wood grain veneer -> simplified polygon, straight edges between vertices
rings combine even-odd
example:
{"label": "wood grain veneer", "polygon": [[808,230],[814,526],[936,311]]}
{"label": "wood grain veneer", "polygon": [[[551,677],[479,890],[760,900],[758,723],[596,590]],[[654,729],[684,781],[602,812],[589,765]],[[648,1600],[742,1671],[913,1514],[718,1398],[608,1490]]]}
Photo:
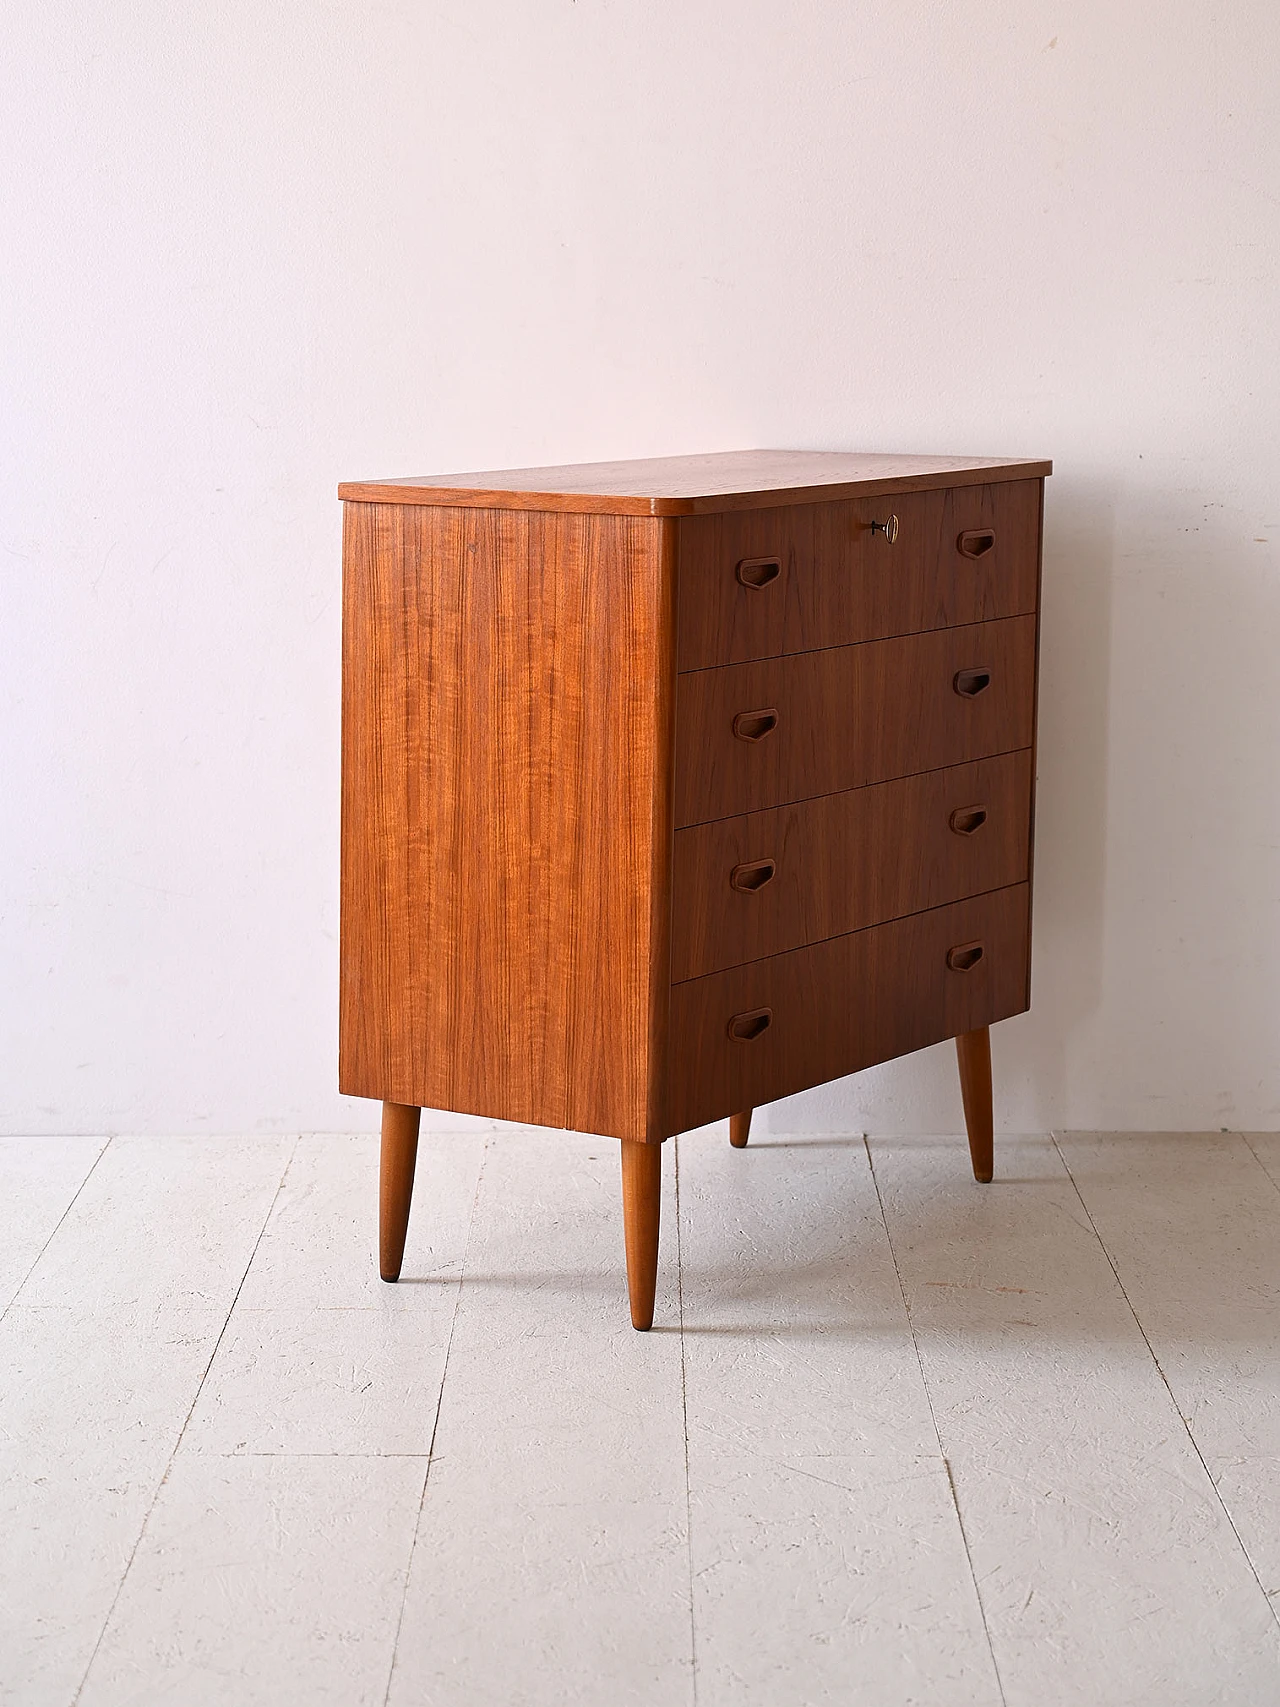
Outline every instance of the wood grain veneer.
{"label": "wood grain veneer", "polygon": [[[671,1011],[672,1059],[669,1083],[668,1126],[680,1132],[775,1099],[1011,1016],[1026,1008],[1027,885],[1020,885],[673,986]],[[750,1041],[736,1042],[728,1032],[732,1016],[769,1011],[769,1025]],[[950,971],[945,962],[950,948],[981,941],[984,955],[970,971]]]}
{"label": "wood grain veneer", "polygon": [[[1030,616],[679,675],[676,714],[681,734],[677,759],[675,806],[677,827],[843,790],[1031,745],[1035,662],[1035,618]],[[735,721],[765,711],[776,714],[776,727],[754,741],[735,733]],[[955,691],[956,676],[970,668],[990,671],[990,685],[970,699]]]}
{"label": "wood grain veneer", "polygon": [[955,1035],[975,1174],[991,1178],[990,1024],[1029,1005],[1030,858],[1044,462],[764,451],[344,485],[343,755],[340,1089],[383,1101],[380,1266],[385,1279],[400,1273],[422,1105],[619,1137],[631,1321],[646,1329],[654,1313],[663,1137],[728,1115],[732,1145],[745,1149],[756,1105]]}
{"label": "wood grain veneer", "polygon": [[348,501],[636,515],[687,515],[853,496],[864,492],[893,493],[1010,479],[1035,479],[1051,473],[1051,464],[1044,461],[866,453],[750,450],[734,452],[342,483],[338,495]]}
{"label": "wood grain veneer", "polygon": [[[1012,480],[931,491],[694,517],[680,521],[679,668],[690,670],[1035,612],[1037,599],[1041,483],[1035,480]],[[898,533],[892,543],[872,524],[896,516]],[[756,572],[739,576],[739,565],[757,565]]]}
{"label": "wood grain veneer", "polygon": [[352,1094],[642,1139],[654,1135],[668,967],[665,956],[670,830],[671,573],[669,523],[634,518],[349,504],[345,524],[340,1089]]}
{"label": "wood grain veneer", "polygon": [[1026,880],[1029,866],[1030,750],[678,830],[673,846],[671,976],[681,981]]}

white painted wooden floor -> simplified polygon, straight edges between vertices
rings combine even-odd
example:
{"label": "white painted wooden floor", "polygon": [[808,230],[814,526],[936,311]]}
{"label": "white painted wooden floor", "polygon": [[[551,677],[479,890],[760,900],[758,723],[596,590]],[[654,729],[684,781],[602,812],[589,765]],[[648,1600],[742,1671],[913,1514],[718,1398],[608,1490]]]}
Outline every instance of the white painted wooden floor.
{"label": "white painted wooden floor", "polygon": [[963,1140],[763,1139],[739,1154],[716,1127],[667,1146],[661,1286],[654,1332],[636,1336],[626,1321],[616,1144],[544,1132],[424,1137],[403,1283],[384,1287],[374,1272],[376,1141],[369,1138],[0,1140],[0,1701],[26,1707],[155,1703],[653,1707],[787,1707],[791,1704],[1274,1704],[1280,1689],[1280,1136],[1062,1136],[998,1141],[996,1185],[973,1184]]}

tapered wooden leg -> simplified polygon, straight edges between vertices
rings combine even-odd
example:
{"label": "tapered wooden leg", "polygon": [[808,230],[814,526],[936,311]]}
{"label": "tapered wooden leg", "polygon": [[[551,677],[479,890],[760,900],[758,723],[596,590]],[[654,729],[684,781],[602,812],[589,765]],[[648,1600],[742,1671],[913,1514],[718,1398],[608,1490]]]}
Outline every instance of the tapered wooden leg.
{"label": "tapered wooden leg", "polygon": [[747,1146],[753,1110],[748,1109],[744,1112],[730,1116],[730,1126],[729,1135],[731,1145],[736,1148],[743,1148]]}
{"label": "tapered wooden leg", "polygon": [[985,1027],[957,1036],[956,1041],[962,1095],[974,1176],[980,1183],[989,1183],[993,1176],[993,1099],[989,1028]]}
{"label": "tapered wooden leg", "polygon": [[379,1235],[380,1275],[385,1282],[398,1281],[402,1265],[413,1187],[421,1112],[419,1107],[383,1102],[382,1110],[380,1169]]}
{"label": "tapered wooden leg", "polygon": [[661,1172],[661,1145],[623,1140],[621,1144],[622,1185],[626,1261],[631,1317],[634,1329],[645,1331],[652,1326],[656,1286],[660,1214]]}

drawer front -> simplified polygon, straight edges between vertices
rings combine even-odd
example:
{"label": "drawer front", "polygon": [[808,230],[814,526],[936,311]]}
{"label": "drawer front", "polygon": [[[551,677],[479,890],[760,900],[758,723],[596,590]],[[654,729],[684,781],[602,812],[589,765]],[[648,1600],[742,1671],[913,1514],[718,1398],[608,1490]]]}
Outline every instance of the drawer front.
{"label": "drawer front", "polygon": [[680,830],[674,844],[671,978],[676,983],[1027,880],[1031,791],[1031,752],[1024,751]]}
{"label": "drawer front", "polygon": [[[1025,614],[1036,609],[1040,531],[1041,481],[1034,480],[686,518],[679,525],[678,668],[689,670]],[[890,543],[891,518],[896,517],[896,537]]]}
{"label": "drawer front", "polygon": [[1023,1011],[1028,1007],[1029,941],[1029,887],[1025,883],[672,987],[666,1124],[669,1132],[683,1131],[870,1066]]}
{"label": "drawer front", "polygon": [[888,780],[1029,746],[1032,739],[1036,639],[1035,618],[1031,616],[680,675],[677,688],[676,818],[677,828]]}

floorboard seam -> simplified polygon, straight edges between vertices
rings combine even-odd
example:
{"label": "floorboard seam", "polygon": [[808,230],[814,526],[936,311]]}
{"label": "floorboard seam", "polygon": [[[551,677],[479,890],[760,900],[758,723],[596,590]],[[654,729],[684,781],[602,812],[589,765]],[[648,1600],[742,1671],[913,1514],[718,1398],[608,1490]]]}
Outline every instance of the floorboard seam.
{"label": "floorboard seam", "polygon": [[940,1456],[945,1472],[975,1596],[1002,1707],[1007,1707],[1007,1699],[960,1505],[953,1471],[942,1440],[911,1310],[902,1276],[868,1137],[864,1132],[863,1142],[909,1331]]}
{"label": "floorboard seam", "polygon": [[240,1461],[250,1459],[282,1459],[297,1460],[320,1459],[337,1459],[359,1461],[404,1460],[427,1460],[427,1452],[366,1452],[336,1452],[269,1451],[212,1451],[203,1455],[230,1461]]}
{"label": "floorboard seam", "polygon": [[418,1510],[404,1574],[401,1603],[397,1616],[391,1658],[382,1707],[387,1707],[393,1683],[414,1557],[423,1519],[436,1438],[439,1423],[451,1352],[466,1275],[475,1216],[486,1162],[494,1134],[485,1134],[474,1190],[446,1345],[431,1432],[426,1453]]}
{"label": "floorboard seam", "polygon": [[695,1591],[692,1540],[692,1514],[688,1418],[686,1350],[684,1326],[683,1279],[679,1137],[673,1140],[675,1183],[677,1300],[681,1369],[681,1394],[686,1494],[686,1543],[689,1583],[689,1597],[691,1692],[693,1707],[697,1707],[698,1700],[694,1598]]}
{"label": "floorboard seam", "polygon": [[13,1294],[0,1313],[0,1323],[4,1320],[16,1303],[46,1251],[89,1181],[113,1140],[110,1135],[103,1143],[76,1190],[43,1243]]}
{"label": "floorboard seam", "polygon": [[167,1482],[190,1421],[229,1324],[231,1317],[291,1168],[300,1140],[296,1136],[254,1243],[185,1416],[161,1477],[156,1486],[86,1666],[71,1702],[71,1707],[77,1707],[95,1661],[113,1617],[158,1501]]}
{"label": "floorboard seam", "polygon": [[1255,1149],[1247,1134],[1243,1133],[1234,1134],[1241,1138],[1260,1169],[1276,1191],[1280,1195],[1280,1180],[1277,1180]]}
{"label": "floorboard seam", "polygon": [[1121,1278],[1118,1267],[1098,1228],[1068,1161],[1058,1142],[1057,1134],[1051,1132],[1049,1136],[1114,1276],[1118,1288],[1140,1334],[1175,1413],[1184,1430],[1216,1500],[1226,1520],[1273,1619],[1280,1625],[1280,1612],[1263,1584],[1253,1561],[1215,1479],[1210,1471],[1192,1431]]}

